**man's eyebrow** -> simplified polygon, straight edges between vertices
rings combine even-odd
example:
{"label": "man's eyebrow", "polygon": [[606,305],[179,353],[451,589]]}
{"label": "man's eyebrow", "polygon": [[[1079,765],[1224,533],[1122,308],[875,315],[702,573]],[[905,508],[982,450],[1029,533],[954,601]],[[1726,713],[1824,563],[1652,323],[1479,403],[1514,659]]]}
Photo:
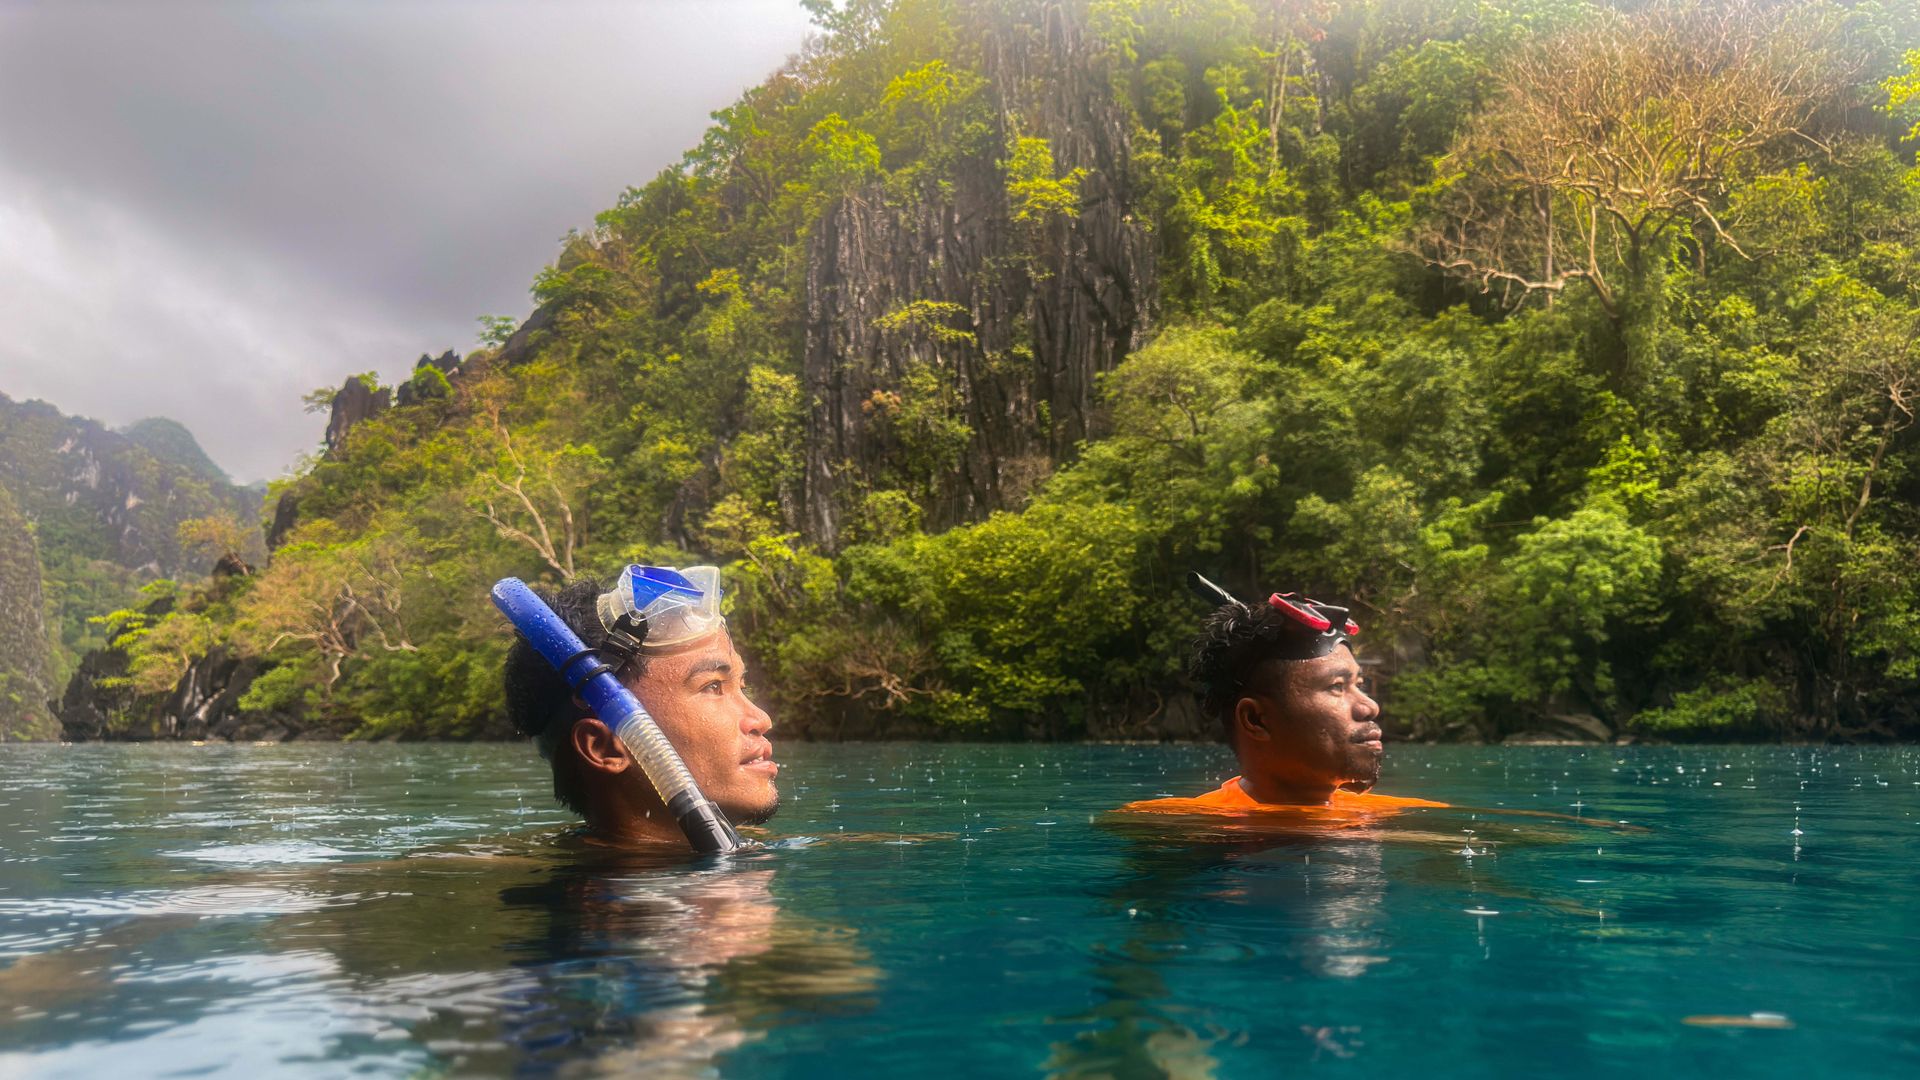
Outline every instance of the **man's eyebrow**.
{"label": "man's eyebrow", "polygon": [[727,659],[711,658],[694,663],[683,679],[690,681],[698,676],[712,672],[727,674],[732,671],[732,665]]}

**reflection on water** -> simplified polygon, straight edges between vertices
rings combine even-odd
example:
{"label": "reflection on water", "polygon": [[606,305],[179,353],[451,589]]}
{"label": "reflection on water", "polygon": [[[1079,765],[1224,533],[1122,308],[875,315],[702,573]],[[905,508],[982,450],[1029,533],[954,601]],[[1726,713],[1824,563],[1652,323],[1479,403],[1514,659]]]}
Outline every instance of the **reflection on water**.
{"label": "reflection on water", "polygon": [[570,839],[536,758],[522,747],[36,747],[0,749],[0,1075],[572,1075],[836,1076],[939,1071],[944,1075],[1245,1076],[1291,1067],[1338,1073],[1616,1075],[1629,1069],[1715,1069],[1749,1075],[1887,1075],[1920,1053],[1920,916],[1907,901],[1920,883],[1920,755],[1909,749],[1399,749],[1382,787],[1481,809],[1421,810],[1366,821],[1178,821],[1101,813],[1133,798],[1212,787],[1227,765],[1217,748],[1190,747],[853,746],[783,749],[786,806],[775,832],[819,837],[709,862],[608,851]]}
{"label": "reflection on water", "polygon": [[323,1060],[372,1050],[475,1072],[626,1072],[643,1061],[650,1075],[694,1075],[776,1022],[775,1012],[810,1001],[821,1008],[869,1006],[879,977],[851,931],[784,915],[772,887],[778,870],[756,867],[752,856],[723,865],[594,849],[557,835],[529,843],[519,852],[390,859],[270,876],[272,880],[136,891],[117,896],[0,900],[0,918],[46,927],[39,935],[17,935],[3,946],[20,957],[0,972],[0,1015],[10,1014],[15,1033],[32,1026],[23,1049],[44,1051],[7,1062],[80,1075],[152,1061],[157,1040],[172,1069],[233,1068],[231,1039],[213,1033],[242,1020],[282,1060]]}
{"label": "reflection on water", "polygon": [[[0,924],[0,1074],[97,1075],[110,1072],[277,1072],[290,1065],[369,1059],[401,1073],[432,1065],[460,1072],[627,1073],[642,1062],[650,1076],[694,1075],[783,1019],[783,1010],[870,1007],[878,975],[850,930],[782,913],[771,857],[750,855],[723,863],[586,845],[553,823],[513,833],[508,810],[524,818],[529,774],[504,747],[470,751],[500,762],[511,784],[494,816],[410,815],[385,782],[335,808],[309,766],[341,773],[356,792],[370,765],[345,748],[321,748],[314,763],[229,751],[182,762],[173,748],[119,752],[102,772],[73,767],[91,748],[68,758],[42,749],[0,806],[17,835],[69,843],[78,825],[111,856],[58,864],[32,839],[6,848]],[[440,780],[408,775],[398,797],[411,803],[419,786],[471,807],[478,800]],[[228,810],[177,809],[180,801],[265,807],[258,819]],[[155,848],[141,836],[192,831],[188,845]],[[235,831],[323,834],[234,840]],[[137,769],[160,763],[159,783],[142,787]],[[186,776],[225,772],[229,783],[180,782]],[[290,787],[315,801],[288,800]]]}
{"label": "reflection on water", "polygon": [[[1092,969],[1101,1001],[1092,1009],[1060,1018],[1087,1027],[1072,1040],[1056,1043],[1046,1064],[1052,1076],[1213,1076],[1220,1061],[1210,1052],[1216,1043],[1243,1041],[1245,1037],[1178,999],[1160,973],[1169,961],[1230,964],[1258,959],[1258,947],[1229,931],[1238,918],[1254,918],[1288,937],[1287,968],[1270,968],[1275,980],[1308,975],[1353,979],[1386,960],[1375,925],[1386,890],[1381,830],[1354,830],[1317,823],[1270,829],[1268,835],[1234,835],[1231,825],[1179,836],[1176,824],[1158,820],[1145,827],[1123,820],[1127,832],[1148,834],[1127,839],[1125,857],[1129,874],[1110,897],[1109,907],[1125,916],[1128,933],[1117,946],[1104,946]],[[1348,1053],[1328,1029],[1318,1035],[1343,1055]]]}

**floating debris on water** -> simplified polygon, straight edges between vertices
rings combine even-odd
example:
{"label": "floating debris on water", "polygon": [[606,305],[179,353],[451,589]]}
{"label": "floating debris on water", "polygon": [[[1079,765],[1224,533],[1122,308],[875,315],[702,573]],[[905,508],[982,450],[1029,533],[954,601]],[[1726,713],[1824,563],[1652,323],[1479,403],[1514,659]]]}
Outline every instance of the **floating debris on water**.
{"label": "floating debris on water", "polygon": [[1696,1015],[1684,1017],[1682,1023],[1693,1026],[1780,1030],[1794,1028],[1794,1023],[1784,1014],[1765,1012],[1755,1012],[1745,1016],[1729,1015]]}

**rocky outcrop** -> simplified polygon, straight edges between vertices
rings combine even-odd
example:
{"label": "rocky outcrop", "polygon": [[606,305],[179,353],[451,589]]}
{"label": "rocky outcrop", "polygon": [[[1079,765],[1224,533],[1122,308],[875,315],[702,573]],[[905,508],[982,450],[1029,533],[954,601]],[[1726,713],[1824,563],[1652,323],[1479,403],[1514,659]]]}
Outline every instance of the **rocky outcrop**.
{"label": "rocky outcrop", "polygon": [[120,683],[127,677],[129,659],[123,649],[101,648],[87,653],[70,679],[58,703],[58,713],[62,737],[68,741],[90,741],[122,737],[126,718],[135,704],[135,696],[130,688]]}
{"label": "rocky outcrop", "polygon": [[281,710],[243,712],[238,703],[268,666],[261,659],[237,657],[224,647],[215,647],[205,656],[194,661],[159,709],[159,723],[167,729],[167,737],[192,740],[222,739],[233,741],[286,741],[303,737],[338,738],[340,733],[324,725],[318,725],[303,711]]}
{"label": "rocky outcrop", "polygon": [[332,399],[328,425],[324,437],[327,455],[334,456],[342,446],[348,434],[354,426],[383,412],[392,405],[392,392],[389,388],[370,385],[369,381],[357,376],[350,376]]}
{"label": "rocky outcrop", "polygon": [[[0,488],[6,488],[12,513],[26,524],[18,528],[0,527],[0,569],[6,579],[0,591],[0,666],[15,689],[0,691],[0,697],[32,699],[33,737],[53,738],[59,733],[46,702],[57,690],[54,673],[79,662],[79,650],[97,634],[84,619],[135,603],[140,586],[156,578],[197,577],[204,569],[181,546],[178,527],[185,520],[218,515],[249,521],[259,515],[260,491],[233,485],[203,453],[184,426],[153,418],[130,426],[127,433],[111,431],[93,420],[65,415],[44,401],[17,402],[0,394]],[[38,692],[21,691],[33,641],[43,646],[34,656],[43,685]],[[32,527],[32,543],[22,544],[25,526]],[[51,617],[41,598],[56,598]],[[51,618],[54,625],[28,626],[28,622]],[[84,608],[73,601],[78,596],[90,601]],[[256,558],[258,550],[238,554]]]}
{"label": "rocky outcrop", "polygon": [[238,703],[267,665],[258,659],[238,657],[223,647],[216,647],[193,661],[173,690],[158,700],[144,700],[117,682],[126,676],[128,659],[122,650],[107,648],[88,653],[68,685],[58,706],[62,737],[70,741],[232,740],[237,741],[284,741],[302,737],[338,738],[342,733],[297,711],[242,712]]}
{"label": "rocky outcrop", "polygon": [[509,367],[520,365],[532,359],[555,325],[563,306],[559,301],[550,301],[535,310],[525,322],[502,344],[498,354],[499,361]]}
{"label": "rocky outcrop", "polygon": [[[1100,427],[1095,380],[1139,344],[1152,316],[1155,281],[1151,241],[1137,214],[1127,111],[1114,100],[1104,62],[1084,45],[1080,28],[1055,5],[1038,25],[996,26],[985,44],[987,74],[1000,116],[1019,115],[1051,146],[1058,175],[1085,168],[1077,212],[1026,223],[1014,221],[998,146],[955,164],[948,181],[901,202],[879,184],[845,197],[829,209],[810,233],[804,300],[803,388],[808,407],[801,526],[808,540],[830,551],[836,547],[853,497],[902,449],[885,420],[911,370],[931,371],[956,399],[971,435],[956,467],[937,479],[925,523],[936,530],[1021,502],[1033,485]],[[918,304],[927,319],[901,318]]]}
{"label": "rocky outcrop", "polygon": [[40,566],[35,541],[25,519],[4,487],[0,487],[0,743],[53,738],[58,734],[49,706],[51,654],[40,576]]}
{"label": "rocky outcrop", "polygon": [[[124,650],[110,646],[87,652],[66,686],[57,707],[61,736],[69,741],[233,740],[248,741],[283,741],[296,738],[338,738],[345,732],[308,715],[304,710],[243,711],[239,704],[257,677],[271,665],[258,658],[240,657],[222,645],[191,661],[173,689],[163,695],[140,696],[126,683],[130,659]],[[142,608],[143,613],[156,619],[172,611],[174,600],[164,597]],[[247,569],[235,559],[216,570],[216,578],[229,580],[246,575]]]}
{"label": "rocky outcrop", "polygon": [[299,521],[299,500],[297,494],[290,491],[283,493],[276,503],[272,520],[265,530],[265,541],[269,551],[277,550]]}
{"label": "rocky outcrop", "polygon": [[422,385],[432,385],[421,379],[421,372],[429,370],[436,372],[449,383],[459,378],[463,372],[462,357],[450,348],[437,358],[423,353],[414,366],[414,377],[399,385],[396,396],[397,404],[402,407],[418,404],[429,399],[429,395],[421,390]]}

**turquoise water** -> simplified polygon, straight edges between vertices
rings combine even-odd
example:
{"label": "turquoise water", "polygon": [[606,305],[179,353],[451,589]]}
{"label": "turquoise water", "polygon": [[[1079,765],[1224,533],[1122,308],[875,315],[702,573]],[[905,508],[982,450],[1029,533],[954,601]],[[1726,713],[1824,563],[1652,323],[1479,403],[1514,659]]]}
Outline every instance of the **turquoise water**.
{"label": "turquoise water", "polygon": [[[1911,1071],[1920,1052],[1920,750],[1785,748],[1391,748],[1383,790],[1484,809],[1415,811],[1363,829],[1255,833],[1153,819],[1116,824],[1098,812],[1130,798],[1205,790],[1226,774],[1225,754],[1211,747],[781,745],[786,803],[771,833],[792,840],[721,864],[608,857],[564,844],[541,766],[525,746],[275,746],[271,747],[0,747],[0,1076],[381,1076],[621,1073],[755,1077],[858,1076],[930,1071],[957,1076],[1276,1076],[1278,1069],[1336,1076],[1616,1075],[1635,1069],[1759,1076],[1882,1076]],[[1584,822],[1505,814],[1506,809],[1582,815]]]}

